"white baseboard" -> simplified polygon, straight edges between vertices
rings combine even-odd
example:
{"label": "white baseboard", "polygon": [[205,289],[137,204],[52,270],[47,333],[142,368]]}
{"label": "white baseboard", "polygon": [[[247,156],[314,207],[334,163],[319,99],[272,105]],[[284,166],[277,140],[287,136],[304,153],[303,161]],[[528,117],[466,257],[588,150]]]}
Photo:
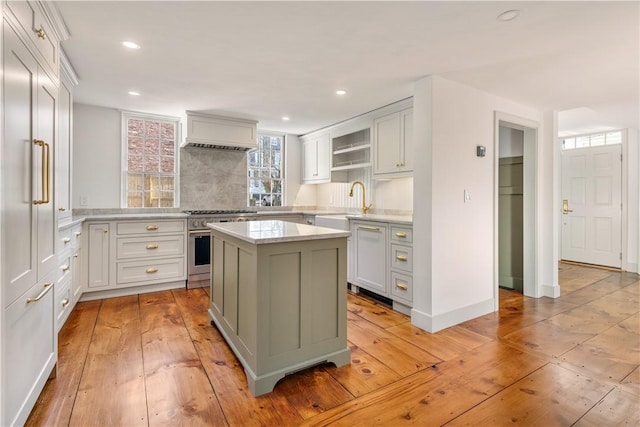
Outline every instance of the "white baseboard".
{"label": "white baseboard", "polygon": [[434,333],[446,328],[462,323],[466,321],[495,311],[494,309],[495,303],[493,298],[471,305],[433,316],[415,309],[411,309],[411,320],[412,324],[420,328],[429,332]]}
{"label": "white baseboard", "polygon": [[542,285],[543,296],[549,297],[552,298],[556,298],[560,297],[560,287],[558,286]]}
{"label": "white baseboard", "polygon": [[148,285],[114,289],[109,289],[98,291],[83,292],[78,301],[87,301],[133,295],[145,293],[161,291],[180,288],[186,288],[185,284],[185,280],[152,285]]}
{"label": "white baseboard", "polygon": [[639,273],[638,266],[638,264],[636,263],[630,263],[628,262],[626,266],[626,271],[635,273]]}

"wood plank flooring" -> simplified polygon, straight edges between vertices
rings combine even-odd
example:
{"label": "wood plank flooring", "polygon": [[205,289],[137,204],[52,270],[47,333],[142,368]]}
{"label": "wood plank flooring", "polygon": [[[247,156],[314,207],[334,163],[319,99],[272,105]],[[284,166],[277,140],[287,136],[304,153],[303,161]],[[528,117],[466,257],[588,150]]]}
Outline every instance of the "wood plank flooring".
{"label": "wood plank flooring", "polygon": [[170,426],[203,425],[211,426],[376,425],[522,425],[569,426],[640,425],[640,276],[561,263],[559,274],[563,296],[557,299],[531,299],[510,291],[500,290],[500,310],[431,335],[411,325],[410,318],[357,295],[348,296],[348,341],[352,352],[350,365],[338,369],[328,363],[287,376],[279,382],[272,393],[255,398],[250,395],[242,367],[207,316],[208,298],[206,289],[184,289],[80,303],[75,308],[59,335],[58,377],[49,380],[27,422],[27,426]]}

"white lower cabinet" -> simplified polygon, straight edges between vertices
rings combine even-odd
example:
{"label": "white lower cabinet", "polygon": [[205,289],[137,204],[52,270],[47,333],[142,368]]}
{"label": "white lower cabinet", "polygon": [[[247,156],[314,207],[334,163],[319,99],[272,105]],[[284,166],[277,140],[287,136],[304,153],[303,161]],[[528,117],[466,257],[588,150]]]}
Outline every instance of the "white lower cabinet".
{"label": "white lower cabinet", "polygon": [[3,345],[10,350],[5,352],[4,364],[8,369],[3,369],[3,380],[7,392],[3,393],[4,409],[7,419],[2,425],[20,425],[24,424],[44,385],[57,360],[57,332],[54,320],[54,288],[57,270],[41,281],[32,286],[27,292],[12,303],[5,310],[4,317]]}
{"label": "white lower cabinet", "polygon": [[352,221],[352,241],[354,254],[353,259],[354,263],[353,278],[354,282],[359,286],[386,297],[389,295],[387,283],[387,241],[388,225],[384,223],[380,223],[367,221]]}
{"label": "white lower cabinet", "polygon": [[408,315],[412,306],[413,290],[412,274],[413,268],[412,233],[412,225],[369,221],[365,220],[351,220],[352,241],[351,256],[352,271],[349,282],[356,286],[370,291],[376,294],[393,300],[393,308]]}
{"label": "white lower cabinet", "polygon": [[87,268],[88,274],[87,291],[103,288],[109,286],[109,251],[110,223],[89,223],[86,228],[88,236]]}
{"label": "white lower cabinet", "polygon": [[[116,289],[141,286],[164,285],[178,287],[186,281],[186,256],[187,250],[186,219],[145,219],[143,220],[123,220],[100,222],[88,221],[85,229],[88,233],[86,258],[87,282],[85,298],[105,297],[124,294]],[[94,292],[105,291],[99,294]]]}
{"label": "white lower cabinet", "polygon": [[81,265],[80,255],[81,251],[81,247],[82,223],[70,223],[59,227],[58,247],[59,261],[59,274],[54,291],[54,315],[56,323],[56,330],[60,331],[80,296],[82,287],[82,279],[80,275]]}

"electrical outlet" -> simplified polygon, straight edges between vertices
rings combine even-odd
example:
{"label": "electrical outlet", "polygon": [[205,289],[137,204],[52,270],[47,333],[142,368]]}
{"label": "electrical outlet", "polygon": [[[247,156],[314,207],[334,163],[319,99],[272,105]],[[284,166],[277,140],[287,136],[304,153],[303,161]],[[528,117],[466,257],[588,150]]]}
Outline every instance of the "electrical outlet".
{"label": "electrical outlet", "polygon": [[80,195],[80,199],[79,202],[80,206],[88,206],[88,196],[86,195]]}

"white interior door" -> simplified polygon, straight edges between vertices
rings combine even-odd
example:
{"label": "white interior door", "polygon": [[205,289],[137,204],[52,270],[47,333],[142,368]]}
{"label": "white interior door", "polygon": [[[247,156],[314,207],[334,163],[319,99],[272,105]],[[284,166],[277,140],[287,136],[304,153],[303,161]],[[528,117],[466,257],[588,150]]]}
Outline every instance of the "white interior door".
{"label": "white interior door", "polygon": [[580,262],[621,268],[621,219],[622,215],[621,196],[621,166],[621,144],[567,150],[562,152],[562,194],[563,204],[562,227],[562,259]]}

